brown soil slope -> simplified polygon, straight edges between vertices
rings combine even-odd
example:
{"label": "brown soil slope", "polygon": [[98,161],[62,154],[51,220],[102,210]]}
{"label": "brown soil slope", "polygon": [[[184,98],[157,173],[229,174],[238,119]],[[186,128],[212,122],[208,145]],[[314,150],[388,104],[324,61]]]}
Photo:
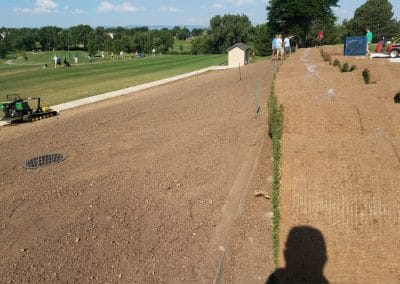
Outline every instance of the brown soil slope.
{"label": "brown soil slope", "polygon": [[[106,283],[120,281],[127,283],[209,283],[216,277],[235,280],[237,270],[249,282],[259,281],[270,272],[269,205],[265,199],[252,197],[252,190],[266,190],[265,173],[270,172],[269,155],[264,103],[261,117],[255,118],[254,83],[259,82],[261,101],[265,103],[274,68],[270,62],[262,62],[244,67],[241,82],[237,70],[231,70],[209,73],[131,95],[64,112],[58,117],[27,124],[0,128],[0,209],[0,282],[89,282]],[[66,161],[35,170],[24,170],[24,162],[36,156],[48,153],[62,153],[67,155]],[[253,255],[240,250],[239,246],[259,252]]]}
{"label": "brown soil slope", "polygon": [[[399,65],[376,59],[339,57],[342,63],[346,61],[357,64],[358,70],[351,73],[340,73],[338,69],[323,61],[318,49],[303,49],[292,56],[281,68],[277,76],[276,91],[280,101],[285,106],[285,116],[283,140],[281,208],[281,250],[283,251],[290,230],[297,226],[305,225],[314,227],[322,233],[326,243],[328,259],[324,271],[326,278],[333,283],[400,283],[400,277],[400,130],[400,105],[393,103],[393,96],[399,89]],[[302,244],[298,247],[307,247],[310,251],[302,251],[305,259],[298,252],[297,259],[288,260],[299,267],[316,259],[321,259],[316,254],[323,253],[323,247],[320,251],[312,244]],[[367,66],[370,70],[376,84],[364,85],[361,74],[362,70]],[[285,264],[283,253],[281,265]]]}

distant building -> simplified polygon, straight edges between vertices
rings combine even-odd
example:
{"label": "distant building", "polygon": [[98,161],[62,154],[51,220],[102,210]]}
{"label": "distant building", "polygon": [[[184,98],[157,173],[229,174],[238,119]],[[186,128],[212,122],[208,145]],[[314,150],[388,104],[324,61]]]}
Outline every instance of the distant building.
{"label": "distant building", "polygon": [[242,43],[237,43],[228,49],[228,67],[231,68],[237,68],[244,65],[248,64],[249,58],[249,52],[250,48],[246,45]]}
{"label": "distant building", "polygon": [[114,39],[114,33],[110,33],[112,32],[106,34],[112,39]]}

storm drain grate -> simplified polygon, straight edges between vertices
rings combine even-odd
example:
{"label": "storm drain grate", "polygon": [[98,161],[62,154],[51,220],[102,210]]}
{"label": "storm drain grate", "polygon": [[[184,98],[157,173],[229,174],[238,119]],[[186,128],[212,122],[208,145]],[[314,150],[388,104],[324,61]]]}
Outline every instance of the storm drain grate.
{"label": "storm drain grate", "polygon": [[26,169],[34,169],[48,165],[53,163],[57,163],[62,161],[66,158],[65,157],[63,154],[46,154],[48,155],[44,155],[36,157],[28,161],[26,161],[25,166]]}

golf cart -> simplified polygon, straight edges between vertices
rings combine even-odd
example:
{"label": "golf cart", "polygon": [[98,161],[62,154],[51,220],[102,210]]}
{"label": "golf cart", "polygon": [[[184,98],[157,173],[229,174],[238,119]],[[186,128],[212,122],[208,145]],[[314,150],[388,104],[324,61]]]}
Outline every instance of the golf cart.
{"label": "golf cart", "polygon": [[400,37],[399,37],[395,39],[391,42],[388,42],[387,47],[387,51],[392,59],[393,58],[399,57],[400,53]]}

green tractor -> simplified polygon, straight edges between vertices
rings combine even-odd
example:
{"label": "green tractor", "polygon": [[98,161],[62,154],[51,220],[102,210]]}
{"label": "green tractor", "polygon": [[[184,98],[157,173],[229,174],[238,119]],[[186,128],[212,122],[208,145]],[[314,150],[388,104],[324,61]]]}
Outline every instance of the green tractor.
{"label": "green tractor", "polygon": [[[53,116],[57,115],[57,111],[51,109],[47,107],[42,107],[40,101],[42,100],[38,97],[24,99],[17,95],[13,94],[11,95],[7,95],[7,102],[0,102],[0,110],[3,111],[4,115],[0,120],[5,121],[12,123],[17,122],[30,122]],[[38,101],[35,108],[31,108],[29,101],[34,101],[34,100]]]}

